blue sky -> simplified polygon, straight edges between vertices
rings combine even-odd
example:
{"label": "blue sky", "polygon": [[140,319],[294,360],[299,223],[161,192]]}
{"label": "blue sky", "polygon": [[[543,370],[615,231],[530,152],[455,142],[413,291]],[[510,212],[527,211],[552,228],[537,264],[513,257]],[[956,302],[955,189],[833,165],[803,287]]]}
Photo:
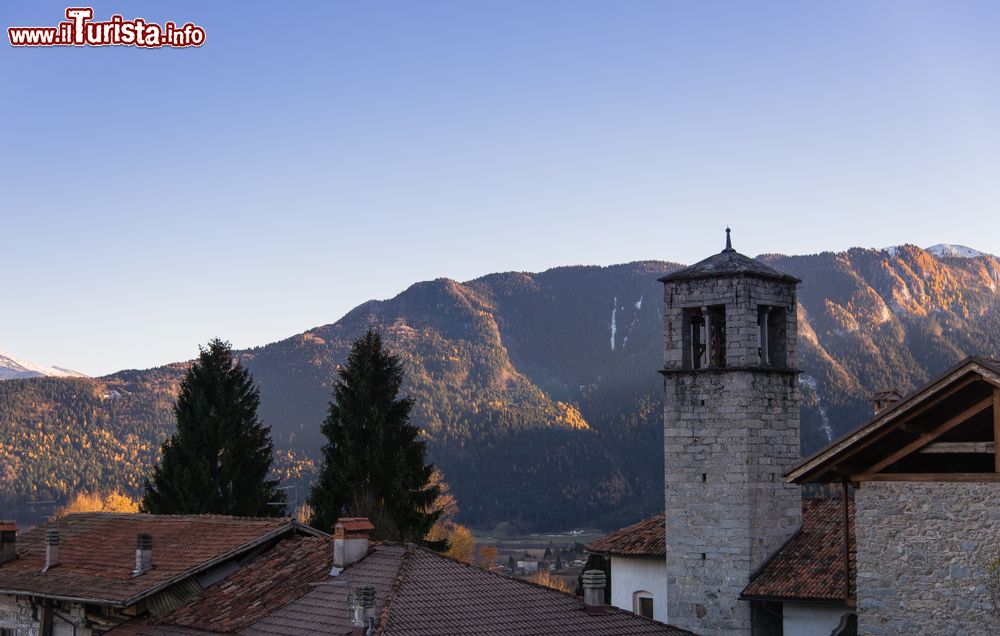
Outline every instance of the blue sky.
{"label": "blue sky", "polygon": [[[406,0],[398,2],[199,3],[93,2],[96,16],[198,23],[208,32],[205,47],[185,50],[141,50],[129,47],[0,50],[0,255],[6,275],[0,294],[0,348],[31,360],[97,374],[191,358],[198,345],[219,334],[240,347],[264,344],[334,320],[363,300],[393,296],[415,281],[439,277],[464,280],[495,271],[656,259],[692,262],[720,249],[726,223],[740,252],[810,253],[859,246],[956,242],[1000,254],[1000,18],[1000,4],[989,2],[623,2],[543,1],[447,2]],[[1,26],[56,25],[67,4],[35,0],[0,4]]]}

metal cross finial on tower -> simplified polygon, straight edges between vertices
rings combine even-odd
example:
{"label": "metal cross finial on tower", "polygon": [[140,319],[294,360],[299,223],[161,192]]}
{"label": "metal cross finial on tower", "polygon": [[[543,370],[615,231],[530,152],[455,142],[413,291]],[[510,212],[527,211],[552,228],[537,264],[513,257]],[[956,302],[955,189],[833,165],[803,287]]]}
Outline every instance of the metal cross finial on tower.
{"label": "metal cross finial on tower", "polygon": [[731,230],[727,225],[726,230],[726,246],[723,252],[731,252],[735,251],[732,246],[730,234]]}

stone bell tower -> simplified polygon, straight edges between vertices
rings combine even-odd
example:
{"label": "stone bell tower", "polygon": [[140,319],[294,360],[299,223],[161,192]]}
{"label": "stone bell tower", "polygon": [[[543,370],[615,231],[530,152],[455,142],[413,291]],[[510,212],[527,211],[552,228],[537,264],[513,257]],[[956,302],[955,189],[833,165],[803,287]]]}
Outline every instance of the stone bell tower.
{"label": "stone bell tower", "polygon": [[750,634],[754,624],[762,626],[768,617],[751,615],[750,603],[738,599],[753,572],[801,526],[800,489],[786,483],[781,474],[799,460],[799,405],[795,351],[797,333],[796,286],[799,280],[733,250],[728,230],[724,251],[659,279],[664,283],[665,357],[665,409],[664,422],[668,623],[700,633],[725,635]]}

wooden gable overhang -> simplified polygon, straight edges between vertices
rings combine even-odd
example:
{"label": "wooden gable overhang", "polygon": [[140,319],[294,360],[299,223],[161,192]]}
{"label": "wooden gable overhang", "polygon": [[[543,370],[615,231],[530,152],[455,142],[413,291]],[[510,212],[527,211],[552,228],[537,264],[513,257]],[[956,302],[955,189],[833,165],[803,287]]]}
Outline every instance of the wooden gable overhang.
{"label": "wooden gable overhang", "polygon": [[852,482],[875,481],[1000,481],[1000,457],[996,452],[996,443],[1000,436],[1000,361],[977,357],[968,358],[898,403],[803,461],[785,475],[791,483],[828,483],[847,479]]}

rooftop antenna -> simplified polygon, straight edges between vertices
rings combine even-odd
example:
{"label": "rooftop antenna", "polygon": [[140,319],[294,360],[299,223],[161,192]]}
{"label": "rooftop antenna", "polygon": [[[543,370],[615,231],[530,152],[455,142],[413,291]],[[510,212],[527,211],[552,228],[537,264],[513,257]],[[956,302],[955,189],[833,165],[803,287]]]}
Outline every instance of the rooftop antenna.
{"label": "rooftop antenna", "polygon": [[732,246],[730,232],[731,234],[731,230],[727,225],[726,230],[726,246],[723,252],[733,252],[735,251]]}

